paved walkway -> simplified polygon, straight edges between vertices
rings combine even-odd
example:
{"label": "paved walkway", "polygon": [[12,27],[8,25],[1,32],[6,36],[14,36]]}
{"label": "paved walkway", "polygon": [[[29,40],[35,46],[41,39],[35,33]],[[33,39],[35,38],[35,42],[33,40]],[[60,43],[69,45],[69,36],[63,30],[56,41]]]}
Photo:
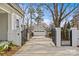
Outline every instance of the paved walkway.
{"label": "paved walkway", "polygon": [[68,46],[59,47],[55,47],[53,43],[50,38],[40,37],[35,37],[35,36],[27,42],[26,43],[15,55],[16,56],[52,56],[63,55],[61,56],[68,55],[66,56],[73,55],[79,55],[79,49],[77,46],[76,48]]}

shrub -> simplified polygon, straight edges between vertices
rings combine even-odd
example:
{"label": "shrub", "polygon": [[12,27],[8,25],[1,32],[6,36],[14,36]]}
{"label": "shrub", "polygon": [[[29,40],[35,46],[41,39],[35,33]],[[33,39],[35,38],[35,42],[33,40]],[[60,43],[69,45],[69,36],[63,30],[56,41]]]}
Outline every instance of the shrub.
{"label": "shrub", "polygon": [[12,43],[10,42],[1,42],[0,45],[0,52],[5,51],[9,51],[11,49]]}

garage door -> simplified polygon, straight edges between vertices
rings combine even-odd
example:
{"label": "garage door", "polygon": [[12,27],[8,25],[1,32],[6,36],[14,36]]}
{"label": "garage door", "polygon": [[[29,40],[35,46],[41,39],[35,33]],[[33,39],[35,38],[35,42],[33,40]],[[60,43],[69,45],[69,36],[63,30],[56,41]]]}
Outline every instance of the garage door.
{"label": "garage door", "polygon": [[46,34],[46,32],[44,31],[34,31],[34,36],[45,36]]}

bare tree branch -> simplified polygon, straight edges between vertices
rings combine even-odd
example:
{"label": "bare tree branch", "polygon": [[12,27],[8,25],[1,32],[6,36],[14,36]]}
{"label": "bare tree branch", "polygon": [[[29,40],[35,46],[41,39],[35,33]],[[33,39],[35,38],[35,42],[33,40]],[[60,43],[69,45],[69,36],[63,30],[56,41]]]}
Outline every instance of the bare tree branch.
{"label": "bare tree branch", "polygon": [[62,13],[64,5],[62,2],[60,11],[59,20],[60,20],[63,13]]}
{"label": "bare tree branch", "polygon": [[62,16],[64,13],[70,5],[71,4],[67,4],[67,5],[62,12]]}
{"label": "bare tree branch", "polygon": [[45,4],[47,7],[47,9],[48,7],[52,15],[54,21],[54,12],[50,7],[49,5]]}
{"label": "bare tree branch", "polygon": [[78,6],[78,5],[75,7],[68,13],[66,15],[62,17],[60,21],[61,21],[73,12]]}
{"label": "bare tree branch", "polygon": [[64,11],[63,9],[59,20],[60,23],[62,21],[61,18],[62,17],[64,13],[70,5],[71,4],[67,4],[67,5],[64,9]]}
{"label": "bare tree branch", "polygon": [[58,17],[58,4],[56,2],[54,5],[54,10],[55,18],[57,21]]}

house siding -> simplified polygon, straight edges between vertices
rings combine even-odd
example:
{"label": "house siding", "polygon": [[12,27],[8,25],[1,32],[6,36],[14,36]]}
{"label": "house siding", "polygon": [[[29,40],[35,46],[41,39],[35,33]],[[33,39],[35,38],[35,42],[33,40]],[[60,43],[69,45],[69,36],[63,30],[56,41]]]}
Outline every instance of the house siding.
{"label": "house siding", "polygon": [[4,40],[3,41],[7,40],[7,36],[8,28],[8,14],[6,13],[1,13],[0,16],[0,40]]}

